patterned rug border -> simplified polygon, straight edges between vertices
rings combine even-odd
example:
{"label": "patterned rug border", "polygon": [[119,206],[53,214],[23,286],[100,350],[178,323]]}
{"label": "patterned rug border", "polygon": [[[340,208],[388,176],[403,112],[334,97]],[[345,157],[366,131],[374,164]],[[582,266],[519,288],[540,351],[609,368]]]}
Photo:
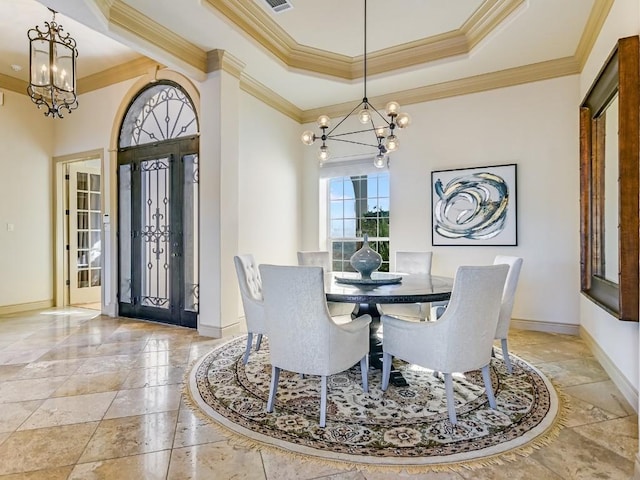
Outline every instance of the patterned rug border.
{"label": "patterned rug border", "polygon": [[203,400],[197,389],[196,372],[209,356],[227,347],[239,339],[246,339],[246,335],[236,336],[217,346],[193,362],[187,370],[183,386],[184,402],[200,419],[208,421],[234,445],[260,451],[266,451],[290,457],[303,462],[333,466],[339,468],[387,472],[392,471],[405,471],[409,473],[458,471],[477,469],[492,465],[503,465],[529,455],[554,441],[566,423],[568,413],[571,409],[568,397],[555,384],[533,365],[510,352],[511,356],[524,363],[542,378],[549,392],[552,404],[550,412],[541,423],[528,432],[533,438],[518,445],[508,446],[518,441],[514,440],[500,444],[501,448],[491,447],[473,452],[474,458],[462,458],[467,454],[457,454],[442,456],[433,456],[407,459],[398,458],[363,456],[333,452],[328,457],[322,450],[294,444],[276,439],[248,429],[229,420],[217,412]]}

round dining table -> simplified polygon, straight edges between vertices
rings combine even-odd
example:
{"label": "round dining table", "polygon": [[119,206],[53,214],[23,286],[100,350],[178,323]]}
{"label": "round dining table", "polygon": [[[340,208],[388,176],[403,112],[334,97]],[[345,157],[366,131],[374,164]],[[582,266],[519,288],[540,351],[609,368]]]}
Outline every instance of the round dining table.
{"label": "round dining table", "polygon": [[[385,304],[412,303],[429,303],[449,300],[453,285],[453,278],[420,274],[406,274],[399,272],[392,273],[374,272],[370,279],[361,279],[359,273],[353,272],[330,272],[325,274],[325,292],[327,301],[349,303],[356,304],[352,313],[352,319],[368,313],[373,318],[370,327],[370,366],[378,369],[382,369],[382,352],[383,334],[380,320],[381,312],[378,305]],[[397,386],[407,386],[406,382],[399,372],[392,369],[390,381]]]}

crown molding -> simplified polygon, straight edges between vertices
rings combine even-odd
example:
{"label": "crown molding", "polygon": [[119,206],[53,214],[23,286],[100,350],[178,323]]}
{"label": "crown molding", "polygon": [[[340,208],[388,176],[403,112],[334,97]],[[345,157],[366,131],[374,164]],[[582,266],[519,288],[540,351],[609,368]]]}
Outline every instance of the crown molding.
{"label": "crown molding", "polygon": [[240,88],[247,93],[297,122],[302,124],[303,115],[303,111],[295,105],[277,94],[256,80],[246,74],[242,74],[240,78]]}
{"label": "crown molding", "polygon": [[93,0],[106,17],[110,26],[117,26],[132,35],[166,52],[202,72],[206,72],[207,62],[207,53],[195,45],[126,4],[120,0]]}
{"label": "crown molding", "polygon": [[[463,95],[555,78],[580,73],[580,66],[574,57],[563,58],[469,77],[441,83],[397,92],[370,98],[370,102],[375,105],[385,105],[388,101],[395,100],[403,105],[420,103],[450,97]],[[320,114],[324,114],[334,117],[340,117],[349,113],[356,102],[354,101],[302,111],[302,123],[314,122]]]}
{"label": "crown molding", "polygon": [[[399,45],[367,55],[367,68],[369,73],[373,75],[401,69],[459,55],[469,54],[473,48],[496,28],[506,18],[518,8],[524,4],[526,0],[486,0],[459,29],[412,42]],[[364,69],[363,62],[363,56],[358,56],[353,65],[353,79],[361,77]]]}
{"label": "crown molding", "polygon": [[[337,116],[345,115],[352,109],[354,101],[304,111],[247,75],[243,73],[245,65],[227,52],[220,50],[204,51],[119,0],[91,0],[103,14],[106,21],[151,44],[205,73],[223,70],[240,79],[240,88],[285,115],[300,123],[312,122],[322,113]],[[574,56],[387,94],[371,99],[373,104],[383,104],[392,99],[407,105],[580,73],[615,0],[596,0]],[[299,45],[253,2],[240,2],[236,0],[202,0],[202,3],[220,12],[266,49],[292,69],[302,69],[340,78],[355,79],[362,76],[363,56],[353,58]],[[416,64],[466,53],[476,45],[526,0],[486,0],[459,30],[376,52],[367,55],[368,71],[373,74],[405,68]],[[163,68],[158,62],[142,57],[78,80],[78,93],[85,93],[147,73],[152,68]],[[26,94],[28,85],[26,81],[0,74],[0,88]]]}
{"label": "crown molding", "polygon": [[298,44],[294,39],[253,2],[240,2],[236,0],[203,0],[202,4],[221,14],[238,27],[241,31],[288,67],[294,69],[306,70],[325,75],[346,79],[352,79],[353,59],[349,56],[337,54],[323,50]]}
{"label": "crown molding", "polygon": [[[349,80],[357,79],[363,77],[363,56],[351,57],[337,54],[299,44],[258,6],[252,2],[240,2],[236,0],[203,0],[203,4],[208,5],[226,17],[242,31],[291,69],[299,69]],[[367,53],[368,73],[375,75],[430,62],[457,55],[466,54],[519,6],[525,3],[525,0],[485,0],[460,29],[371,53]]]}
{"label": "crown molding", "polygon": [[487,1],[481,5],[460,29],[466,36],[470,50],[472,49],[486,37],[495,29],[510,15],[517,9],[526,4],[526,0],[506,0],[504,1]]}
{"label": "crown molding", "polygon": [[116,0],[93,0],[93,2],[98,8],[106,19],[108,19],[110,11],[114,4]]}
{"label": "crown molding", "polygon": [[575,52],[575,57],[579,63],[581,71],[586,63],[603,25],[615,0],[596,0],[594,3],[588,19],[586,25]]}
{"label": "crown molding", "polygon": [[222,70],[230,74],[239,79],[246,65],[234,56],[224,50],[218,49],[207,52],[207,65],[206,72],[209,73]]}
{"label": "crown molding", "polygon": [[21,94],[27,95],[28,82],[14,77],[3,74],[0,74],[0,88],[11,91]]}
{"label": "crown molding", "polygon": [[164,66],[155,61],[145,57],[138,58],[91,75],[78,79],[78,94],[81,94],[107,87],[110,85],[141,76],[154,69],[164,68]]}

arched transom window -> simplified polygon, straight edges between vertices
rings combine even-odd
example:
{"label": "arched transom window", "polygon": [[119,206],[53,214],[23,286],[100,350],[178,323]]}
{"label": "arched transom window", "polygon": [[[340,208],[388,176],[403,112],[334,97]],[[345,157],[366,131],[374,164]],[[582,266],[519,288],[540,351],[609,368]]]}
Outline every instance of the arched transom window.
{"label": "arched transom window", "polygon": [[191,100],[187,94],[176,84],[168,82],[159,82],[151,85],[140,93],[132,103],[128,110],[121,128],[119,144],[120,148],[142,145],[182,137],[194,135],[198,133],[197,117]]}

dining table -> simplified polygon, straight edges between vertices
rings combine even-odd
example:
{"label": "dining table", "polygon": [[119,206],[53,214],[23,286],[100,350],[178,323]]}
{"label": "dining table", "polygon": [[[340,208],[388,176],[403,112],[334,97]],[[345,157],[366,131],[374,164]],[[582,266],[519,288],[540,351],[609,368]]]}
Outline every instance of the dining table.
{"label": "dining table", "polygon": [[[370,326],[370,366],[377,369],[382,369],[382,348],[384,335],[381,326],[380,318],[382,313],[379,306],[384,304],[415,303],[428,303],[448,301],[451,295],[453,284],[453,278],[423,274],[407,274],[400,272],[373,272],[370,278],[362,278],[358,272],[326,272],[325,277],[325,292],[327,301],[336,302],[351,303],[355,305],[350,317],[355,318],[368,313],[372,318]],[[407,382],[398,371],[392,368],[390,382],[396,386],[406,386]]]}

